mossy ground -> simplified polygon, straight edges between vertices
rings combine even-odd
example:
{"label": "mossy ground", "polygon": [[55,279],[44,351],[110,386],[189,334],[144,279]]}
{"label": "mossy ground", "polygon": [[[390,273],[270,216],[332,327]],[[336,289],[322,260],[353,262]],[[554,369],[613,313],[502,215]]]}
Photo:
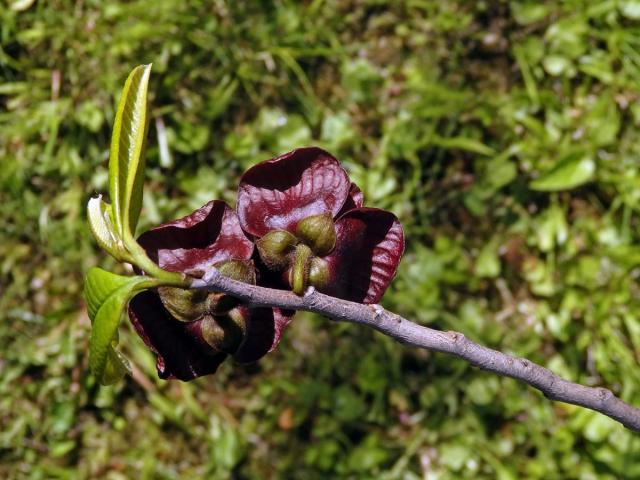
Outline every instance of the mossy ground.
{"label": "mossy ground", "polygon": [[640,440],[611,420],[583,409],[548,401],[536,391],[445,356],[407,348],[366,329],[299,315],[279,350],[254,367],[225,364],[217,375],[187,384],[157,380],[152,356],[128,326],[121,330],[121,345],[135,366],[134,375],[109,388],[99,388],[87,370],[88,321],[81,296],[83,274],[93,264],[125,272],[95,247],[84,218],[88,197],[107,190],[107,156],[116,98],[131,67],[153,61],[152,105],[146,194],[140,230],[187,213],[215,197],[233,202],[239,174],[250,165],[298,146],[317,143],[334,153],[365,192],[367,204],[395,211],[405,225],[408,251],[396,279],[383,304],[428,326],[462,331],[475,341],[532,359],[575,381],[608,387],[628,401],[640,406],[640,303],[638,295],[640,178],[640,3],[636,1],[308,1],[10,1],[0,11],[0,474],[4,478],[178,478],[575,479],[640,478]]}

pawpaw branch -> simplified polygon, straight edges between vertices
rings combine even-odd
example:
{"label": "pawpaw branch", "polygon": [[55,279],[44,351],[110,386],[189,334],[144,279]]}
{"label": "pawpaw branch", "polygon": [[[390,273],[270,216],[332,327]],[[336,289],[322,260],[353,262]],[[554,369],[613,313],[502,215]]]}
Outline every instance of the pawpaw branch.
{"label": "pawpaw branch", "polygon": [[539,390],[549,399],[585,407],[608,416],[634,431],[640,432],[640,409],[626,403],[605,388],[585,386],[565,380],[548,369],[526,359],[509,355],[478,344],[466,338],[464,334],[453,331],[445,332],[419,325],[378,305],[367,305],[340,299],[323,294],[310,286],[302,297],[288,291],[266,288],[236,281],[222,275],[215,268],[206,272],[203,277],[192,282],[191,288],[225,293],[235,297],[252,307],[272,307],[313,312],[335,320],[364,325],[371,327],[403,344],[447,354],[463,359],[484,370],[521,381]]}

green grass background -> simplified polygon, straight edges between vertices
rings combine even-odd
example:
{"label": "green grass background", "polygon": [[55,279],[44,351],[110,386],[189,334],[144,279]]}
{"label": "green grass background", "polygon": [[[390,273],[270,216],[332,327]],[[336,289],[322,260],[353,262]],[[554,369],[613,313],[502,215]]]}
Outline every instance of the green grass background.
{"label": "green grass background", "polygon": [[404,347],[370,330],[301,314],[286,333],[282,346],[258,365],[243,367],[227,362],[216,375],[188,383],[158,381],[152,356],[124,321],[120,341],[136,372],[113,387],[99,387],[87,368],[89,325],[81,296],[83,272],[96,264],[123,274],[127,271],[96,248],[84,218],[89,196],[107,191],[107,156],[115,105],[127,73],[137,64],[153,62],[152,107],[145,200],[140,230],[185,214],[216,197],[233,203],[239,174],[250,165],[298,146],[318,144],[336,154],[365,193],[367,205],[393,210],[405,225],[408,252],[383,305],[424,325],[460,331],[485,345],[532,359],[573,381],[610,388],[625,400],[640,406],[639,210],[640,206],[640,4],[639,0],[489,1],[424,0],[264,1],[132,0],[3,0],[0,11],[0,477],[34,479],[324,478],[419,479],[640,479],[640,439],[610,419],[583,409],[548,401],[537,391],[446,356]]}

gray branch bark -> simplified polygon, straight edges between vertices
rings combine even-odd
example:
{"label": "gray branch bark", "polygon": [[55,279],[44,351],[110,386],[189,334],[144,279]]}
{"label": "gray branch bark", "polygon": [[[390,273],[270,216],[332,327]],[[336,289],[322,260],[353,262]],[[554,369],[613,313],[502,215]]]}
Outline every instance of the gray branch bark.
{"label": "gray branch bark", "polygon": [[370,326],[404,344],[453,355],[487,371],[519,380],[539,390],[549,399],[581,406],[607,415],[633,431],[640,432],[640,409],[623,402],[608,389],[588,387],[565,380],[547,369],[526,359],[512,356],[474,343],[462,334],[454,331],[443,332],[419,325],[383,308],[379,305],[365,305],[324,295],[310,287],[304,296],[297,296],[291,292],[255,286],[239,282],[223,276],[217,270],[211,269],[200,279],[192,281],[191,287],[230,294],[252,307],[274,307],[318,313],[331,319]]}

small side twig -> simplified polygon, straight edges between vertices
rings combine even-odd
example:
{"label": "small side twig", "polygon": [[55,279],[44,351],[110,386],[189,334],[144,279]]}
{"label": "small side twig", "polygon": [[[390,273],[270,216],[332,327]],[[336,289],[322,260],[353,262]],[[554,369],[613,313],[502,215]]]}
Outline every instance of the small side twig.
{"label": "small side twig", "polygon": [[215,268],[206,272],[203,277],[192,282],[191,287],[230,294],[252,307],[273,307],[314,312],[336,320],[370,326],[404,344],[449,354],[467,361],[487,371],[519,380],[539,390],[549,399],[581,406],[607,415],[633,431],[640,432],[640,409],[623,402],[607,389],[588,387],[565,380],[547,369],[526,359],[512,356],[480,345],[468,339],[461,333],[452,331],[444,332],[419,325],[383,308],[379,305],[366,305],[339,299],[322,294],[310,287],[304,296],[298,296],[291,292],[255,286],[233,280],[220,274]]}

